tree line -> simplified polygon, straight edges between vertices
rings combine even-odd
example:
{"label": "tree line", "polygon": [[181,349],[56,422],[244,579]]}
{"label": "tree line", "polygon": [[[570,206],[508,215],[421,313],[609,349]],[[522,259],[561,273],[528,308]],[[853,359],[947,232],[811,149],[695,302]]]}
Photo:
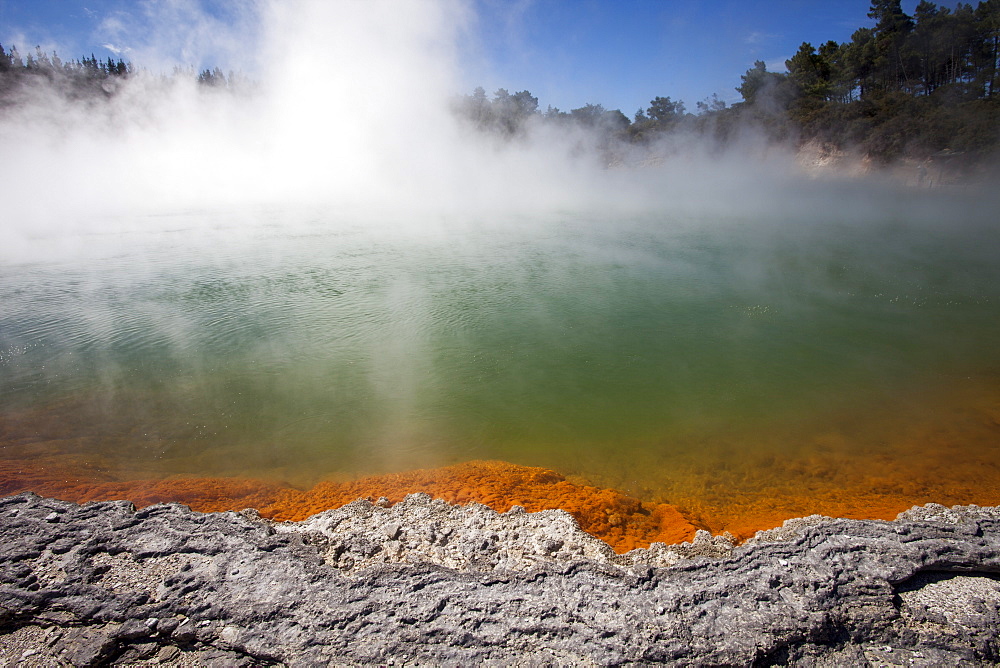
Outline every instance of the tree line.
{"label": "tree line", "polygon": [[805,139],[816,139],[840,146],[859,146],[868,156],[885,161],[903,157],[924,157],[947,151],[981,157],[996,151],[1000,136],[1000,0],[986,0],[975,6],[959,2],[953,10],[925,0],[918,3],[912,17],[902,11],[899,0],[872,0],[868,16],[875,20],[875,27],[856,30],[849,43],[828,42],[816,48],[805,42],[786,64],[787,74],[772,75],[759,63],[743,77],[740,92],[751,107],[761,94],[785,116],[783,120]]}
{"label": "tree line", "polygon": [[963,155],[972,162],[994,155],[1000,143],[1000,0],[984,0],[975,7],[961,2],[953,9],[922,0],[911,17],[902,11],[900,0],[872,0],[868,15],[876,25],[856,30],[848,43],[829,41],[816,48],[806,41],[785,64],[787,72],[769,72],[764,61],[758,61],[739,78],[741,101],[729,106],[716,95],[696,103],[696,113],[689,113],[683,101],[657,96],[630,118],[617,109],[609,110],[596,103],[566,112],[550,107],[543,113],[528,90],[512,94],[501,88],[490,101],[481,87],[455,102],[455,112],[481,130],[508,136],[521,134],[533,123],[560,123],[595,128],[604,134],[606,146],[613,140],[639,145],[652,143],[672,133],[684,132],[703,135],[723,144],[748,127],[754,127],[774,141],[818,142],[834,150],[855,150],[883,164],[901,158],[924,159],[942,154]]}
{"label": "tree line", "polygon": [[[109,57],[105,60],[97,59],[93,54],[72,60],[62,60],[56,52],[46,53],[36,46],[34,50],[23,57],[14,45],[8,52],[0,43],[0,107],[15,103],[18,90],[23,86],[28,86],[42,81],[57,85],[61,91],[75,97],[85,97],[89,95],[111,96],[117,89],[116,83],[131,77],[137,72],[132,62]],[[173,76],[193,76],[199,84],[213,88],[238,86],[246,83],[240,76],[231,72],[227,75],[219,68],[205,69],[195,75],[193,70],[174,69]]]}
{"label": "tree line", "polygon": [[20,86],[44,80],[61,84],[69,94],[79,96],[98,92],[107,93],[110,88],[104,85],[110,79],[121,79],[129,77],[133,72],[133,65],[121,59],[98,60],[93,54],[89,57],[64,61],[54,52],[50,54],[43,52],[39,46],[23,57],[15,46],[8,51],[0,43],[0,107],[12,103]]}
{"label": "tree line", "polygon": [[[911,16],[902,11],[900,0],[872,0],[868,15],[876,25],[856,30],[848,42],[829,41],[816,47],[806,41],[785,64],[787,72],[772,72],[759,60],[740,77],[740,102],[728,106],[717,94],[696,103],[695,113],[689,112],[683,101],[658,95],[631,116],[592,102],[566,112],[551,106],[540,110],[538,99],[526,90],[512,93],[502,88],[489,97],[481,87],[452,101],[453,113],[478,130],[506,140],[524,136],[537,126],[586,130],[607,160],[626,147],[656,146],[664,137],[682,133],[705,137],[723,146],[751,126],[773,141],[820,144],[833,150],[854,150],[884,164],[900,158],[924,159],[938,155],[961,155],[970,163],[992,156],[1000,145],[1000,0],[983,0],[976,6],[959,2],[954,9],[921,0]],[[8,51],[0,44],[0,107],[14,103],[21,86],[41,79],[56,83],[72,96],[114,96],[117,81],[130,78],[137,72],[130,62],[92,56],[66,61],[37,47],[24,58],[14,47]],[[190,76],[206,88],[242,89],[249,82],[217,69],[175,70],[174,76]]]}

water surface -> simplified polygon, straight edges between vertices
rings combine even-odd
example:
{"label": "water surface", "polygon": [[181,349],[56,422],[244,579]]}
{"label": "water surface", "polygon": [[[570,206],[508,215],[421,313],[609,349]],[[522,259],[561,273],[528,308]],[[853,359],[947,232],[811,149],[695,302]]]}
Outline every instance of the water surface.
{"label": "water surface", "polygon": [[945,450],[991,472],[1000,421],[1000,268],[988,217],[969,216],[958,206],[912,220],[890,215],[722,216],[650,212],[621,215],[574,211],[534,216],[360,216],[338,211],[258,210],[243,213],[181,212],[30,241],[36,252],[0,268],[0,435],[5,459],[65,455],[84,466],[122,479],[179,474],[252,477],[298,485],[485,458],[542,466],[644,497],[673,501],[720,493],[774,495],[779,479],[871,486],[870,473],[923,462],[931,472]]}

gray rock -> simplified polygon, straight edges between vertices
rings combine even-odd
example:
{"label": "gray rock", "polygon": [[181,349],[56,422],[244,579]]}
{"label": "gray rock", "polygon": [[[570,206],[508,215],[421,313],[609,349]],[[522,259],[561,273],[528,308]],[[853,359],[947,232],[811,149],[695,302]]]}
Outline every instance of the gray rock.
{"label": "gray rock", "polygon": [[700,533],[692,543],[617,554],[581,531],[569,515],[558,511],[496,513],[482,506],[455,507],[417,494],[396,505],[357,502],[298,523],[271,524],[252,512],[200,514],[173,503],[137,510],[123,502],[76,505],[24,494],[0,499],[0,665],[244,665],[346,665],[408,663],[427,665],[606,665],[664,663],[679,665],[990,665],[1000,660],[996,630],[1000,615],[1000,513],[994,508],[925,506],[905,512],[894,522],[838,520],[816,516],[788,522],[738,548],[727,538]]}

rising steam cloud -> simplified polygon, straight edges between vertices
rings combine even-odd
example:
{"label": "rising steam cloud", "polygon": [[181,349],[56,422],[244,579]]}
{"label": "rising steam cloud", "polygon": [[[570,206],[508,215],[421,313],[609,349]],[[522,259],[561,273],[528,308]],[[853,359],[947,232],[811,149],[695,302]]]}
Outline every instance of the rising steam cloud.
{"label": "rising steam cloud", "polygon": [[[568,164],[553,164],[544,152],[497,150],[459,126],[448,105],[459,91],[459,40],[471,19],[468,6],[456,0],[392,0],[359,3],[299,0],[262,3],[230,32],[186,3],[167,3],[140,25],[116,19],[110,26],[117,44],[133,43],[128,52],[148,69],[125,81],[106,104],[82,103],[57,87],[38,86],[23,92],[26,103],[7,111],[0,132],[9,172],[3,189],[11,227],[34,231],[88,213],[96,216],[235,205],[333,202],[405,209],[495,203],[539,194],[538,177],[566,172]],[[192,76],[163,77],[154,71],[183,65],[167,53],[166,40],[188,35],[176,48],[194,60],[210,53],[239,65],[253,83],[237,93],[199,89]],[[154,33],[139,35],[129,33],[151,27]],[[254,35],[261,40],[255,45],[244,41]],[[190,35],[201,36],[203,44],[192,42]]]}
{"label": "rising steam cloud", "polygon": [[[368,2],[301,0],[232,3],[227,22],[205,12],[192,0],[145,4],[142,21],[114,16],[104,24],[110,40],[145,70],[126,80],[107,102],[82,101],[53,85],[23,90],[24,103],[5,110],[0,125],[6,173],[2,186],[9,250],[20,237],[109,224],[137,214],[264,205],[328,205],[414,215],[419,212],[469,214],[608,206],[643,209],[654,203],[678,210],[755,212],[793,206],[784,188],[794,170],[789,155],[751,140],[737,145],[721,160],[693,141],[674,147],[671,159],[656,168],[612,170],[587,153],[594,145],[576,131],[552,132],[539,127],[515,142],[499,142],[459,122],[450,105],[464,89],[462,65],[476,19],[471,5],[463,0],[376,0]],[[173,68],[211,65],[214,59],[253,83],[234,93],[198,87],[194,76],[162,76]],[[813,211],[814,202],[798,208]]]}

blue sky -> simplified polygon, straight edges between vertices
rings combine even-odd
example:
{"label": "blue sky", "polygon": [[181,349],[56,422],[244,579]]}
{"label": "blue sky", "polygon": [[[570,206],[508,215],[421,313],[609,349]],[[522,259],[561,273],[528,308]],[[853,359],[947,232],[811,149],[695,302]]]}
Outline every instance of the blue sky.
{"label": "blue sky", "polygon": [[[564,110],[598,102],[609,108],[620,108],[628,117],[656,95],[683,100],[689,111],[695,111],[696,102],[716,93],[727,102],[739,101],[740,76],[760,58],[771,70],[780,71],[802,42],[848,41],[856,28],[873,25],[867,17],[869,0],[723,0],[674,2],[659,0],[541,0],[524,4],[524,10],[504,24],[502,17],[513,3],[496,0],[480,0],[481,40],[497,72],[490,85],[531,90],[544,109],[547,103]],[[495,30],[484,29],[491,22]]]}
{"label": "blue sky", "polygon": [[[873,24],[866,16],[870,0],[727,0],[674,2],[665,0],[473,0],[476,15],[470,47],[462,62],[462,93],[480,84],[490,93],[502,86],[512,91],[528,89],[537,97],[543,110],[548,105],[567,110],[592,102],[620,109],[630,117],[657,94],[683,100],[692,112],[697,101],[716,93],[727,102],[738,101],[739,77],[759,59],[778,72],[803,40],[817,45],[828,40],[847,41],[856,28]],[[0,0],[0,40],[7,49],[15,43],[24,54],[37,43],[72,59],[92,52],[102,58],[113,55],[104,45],[122,48],[120,24],[136,18],[130,29],[144,25],[138,18],[144,3],[133,0]],[[208,14],[226,21],[239,0],[158,0],[205,7]],[[239,68],[237,63],[191,62],[197,68],[219,64],[225,69]],[[904,11],[912,12],[917,0],[903,1]]]}

